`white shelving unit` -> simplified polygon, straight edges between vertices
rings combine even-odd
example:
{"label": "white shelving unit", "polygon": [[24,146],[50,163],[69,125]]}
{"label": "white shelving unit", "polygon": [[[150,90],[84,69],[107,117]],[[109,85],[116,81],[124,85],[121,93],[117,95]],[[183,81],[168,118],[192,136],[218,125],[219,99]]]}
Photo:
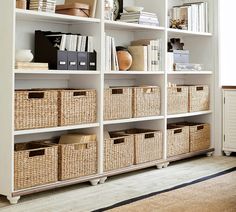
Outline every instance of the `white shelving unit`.
{"label": "white shelving unit", "polygon": [[[0,44],[1,48],[0,53],[1,62],[0,67],[1,102],[0,115],[2,122],[0,129],[1,138],[0,151],[0,194],[6,196],[11,203],[17,203],[20,196],[82,182],[89,181],[94,185],[99,182],[104,183],[107,177],[118,174],[154,166],[161,168],[166,167],[170,162],[199,155],[213,153],[215,145],[215,131],[214,127],[215,113],[215,78],[217,71],[216,55],[213,50],[216,46],[216,33],[213,13],[217,11],[216,0],[209,0],[209,15],[210,33],[201,33],[169,29],[167,16],[169,8],[183,3],[183,0],[160,0],[156,1],[138,0],[123,1],[125,5],[135,5],[142,6],[148,11],[157,13],[160,21],[160,27],[145,26],[104,20],[103,15],[104,1],[98,0],[96,18],[84,18],[15,9],[15,0],[2,1],[0,9],[0,28],[4,30],[1,34]],[[98,138],[98,174],[71,180],[63,181],[18,191],[14,190],[14,143],[44,139],[49,139],[71,131],[88,132],[96,133]],[[17,131],[14,130],[14,89],[45,88],[66,88],[64,87],[82,88],[93,88],[97,90],[98,97],[97,122],[93,124],[86,124],[82,125]],[[15,50],[21,48],[34,50],[34,30],[42,30],[61,31],[94,36],[95,42],[95,48],[98,54],[97,65],[97,71],[64,71],[53,70],[45,71],[15,70],[14,66],[15,56]],[[140,72],[136,71],[118,72],[105,72],[105,45],[104,40],[105,34],[115,37],[117,45],[128,45],[131,40],[143,38],[160,38],[166,44],[169,38],[176,37],[181,38],[185,44],[185,48],[190,50],[191,54],[190,61],[196,63],[209,65],[213,68],[204,72],[167,72],[167,45],[163,45],[161,72]],[[113,171],[107,173],[103,171],[103,129],[116,130],[134,127],[158,129],[163,131],[164,153],[161,160]],[[144,84],[161,86],[161,115],[159,116],[107,121],[103,121],[103,91],[106,84],[117,85],[139,85]],[[168,123],[187,120],[211,123],[211,148],[207,150],[169,158],[166,153],[167,142],[166,137],[167,131],[166,127]],[[167,88],[168,82],[180,84],[209,84],[211,92],[211,107],[209,111],[172,115],[167,115]]]}

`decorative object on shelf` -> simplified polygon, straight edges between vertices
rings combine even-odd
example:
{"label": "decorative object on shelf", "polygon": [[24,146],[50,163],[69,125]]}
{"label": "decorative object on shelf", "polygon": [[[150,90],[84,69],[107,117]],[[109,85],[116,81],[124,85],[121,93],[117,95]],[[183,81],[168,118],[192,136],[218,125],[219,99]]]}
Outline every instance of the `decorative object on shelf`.
{"label": "decorative object on shelf", "polygon": [[131,6],[128,6],[124,7],[124,10],[128,12],[128,13],[131,12],[142,12],[144,9],[144,7]]}
{"label": "decorative object on shelf", "polygon": [[125,71],[129,70],[132,64],[132,57],[127,48],[121,46],[117,46],[119,47],[116,47],[117,54],[119,66],[119,68],[121,71]]}
{"label": "decorative object on shelf", "polygon": [[112,0],[114,1],[113,12],[113,20],[115,20],[120,19],[120,15],[123,11],[123,0]]}
{"label": "decorative object on shelf", "polygon": [[20,50],[16,50],[15,58],[16,62],[30,62],[32,61],[34,57],[30,49],[18,49]]}
{"label": "decorative object on shelf", "polygon": [[97,1],[98,0],[65,0],[65,3],[66,5],[69,4],[79,3],[84,4],[88,4],[90,9],[90,13],[89,13],[91,18],[95,18],[96,17]]}
{"label": "decorative object on shelf", "polygon": [[119,21],[127,23],[131,23],[138,24],[154,26],[159,26],[159,21],[157,15],[158,14],[147,12],[140,11],[136,12],[131,12],[121,13],[121,16]]}
{"label": "decorative object on shelf", "polygon": [[175,50],[184,50],[184,43],[182,43],[180,38],[171,38],[169,42],[168,43],[168,52],[173,52]]}
{"label": "decorative object on shelf", "polygon": [[174,71],[202,71],[204,70],[203,66],[204,68],[203,64],[199,64],[183,63],[175,63],[174,66]]}
{"label": "decorative object on shelf", "polygon": [[26,62],[16,62],[15,67],[16,69],[23,70],[48,70],[48,63],[42,63]]}
{"label": "decorative object on shelf", "polygon": [[16,0],[16,8],[21,9],[27,9],[27,1],[25,0]]}
{"label": "decorative object on shelf", "polygon": [[85,17],[89,17],[90,15],[90,8],[89,4],[75,3],[73,4],[57,5],[56,8],[56,13],[69,15],[76,16]]}
{"label": "decorative object on shelf", "polygon": [[105,9],[104,7],[104,19],[107,20],[111,20],[111,22],[114,18],[113,19],[114,12],[113,14],[114,1],[112,0],[105,0],[104,5]]}
{"label": "decorative object on shelf", "polygon": [[46,12],[55,13],[56,5],[56,0],[30,0],[29,10],[30,8],[30,10],[34,10],[42,12]]}
{"label": "decorative object on shelf", "polygon": [[171,23],[170,28],[179,29],[185,29],[185,21],[183,20],[170,20],[170,25]]}

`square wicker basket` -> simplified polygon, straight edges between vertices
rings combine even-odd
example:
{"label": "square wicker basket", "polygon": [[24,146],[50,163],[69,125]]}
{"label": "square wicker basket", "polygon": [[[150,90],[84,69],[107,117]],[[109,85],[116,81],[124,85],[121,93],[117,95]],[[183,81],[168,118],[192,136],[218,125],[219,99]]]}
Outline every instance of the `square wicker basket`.
{"label": "square wicker basket", "polygon": [[205,85],[198,85],[196,86],[189,86],[189,112],[195,112],[209,110],[209,86]]}
{"label": "square wicker basket", "polygon": [[56,182],[58,179],[58,146],[49,146],[35,142],[29,142],[27,143],[23,143],[15,144],[14,161],[14,189],[17,190],[23,189],[36,186],[43,185],[49,183]]}
{"label": "square wicker basket", "polygon": [[96,101],[97,103],[96,94],[96,90],[82,90],[66,89],[64,90],[60,90],[59,93],[59,122],[60,126],[75,125],[88,123],[92,123],[96,122],[97,106]]}
{"label": "square wicker basket", "polygon": [[120,88],[111,88],[105,89],[104,96],[104,120],[108,120],[125,119],[132,118],[132,88],[123,87],[125,88],[118,87]]}
{"label": "square wicker basket", "polygon": [[16,90],[15,93],[15,129],[18,130],[30,129],[41,128],[54,127],[58,126],[58,91],[54,90]]}
{"label": "square wicker basket", "polygon": [[134,136],[132,135],[125,135],[113,133],[110,133],[111,137],[110,139],[105,139],[104,144],[104,169],[105,171],[109,171],[127,167],[132,166],[134,163]]}
{"label": "square wicker basket", "polygon": [[144,129],[132,129],[128,130],[125,130],[124,133],[130,135],[134,135],[135,147],[135,164],[139,164],[153,161],[158,160],[163,158],[163,146],[162,133],[161,131],[157,131]]}
{"label": "square wicker basket", "polygon": [[160,87],[154,86],[150,86],[146,87],[134,87],[133,90],[133,117],[141,117],[152,116],[156,116],[160,115],[160,106],[161,100]]}
{"label": "square wicker basket", "polygon": [[186,86],[178,86],[174,87],[168,87],[168,109],[167,107],[168,114],[172,114],[187,113],[188,111],[188,87]]}
{"label": "square wicker basket", "polygon": [[171,157],[187,153],[189,153],[190,148],[189,135],[189,128],[188,126],[184,126],[168,125],[167,136],[167,157]]}

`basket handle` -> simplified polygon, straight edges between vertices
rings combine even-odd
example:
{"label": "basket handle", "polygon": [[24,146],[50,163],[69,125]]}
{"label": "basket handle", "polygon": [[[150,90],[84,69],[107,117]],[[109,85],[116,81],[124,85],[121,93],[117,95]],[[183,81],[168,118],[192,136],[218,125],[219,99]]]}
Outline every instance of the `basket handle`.
{"label": "basket handle", "polygon": [[118,144],[125,143],[125,139],[123,138],[118,138],[120,139],[115,139],[114,142],[114,144]]}
{"label": "basket handle", "polygon": [[155,137],[154,133],[148,133],[150,134],[145,134],[145,139],[155,138],[153,137]]}
{"label": "basket handle", "polygon": [[29,157],[33,157],[46,155],[45,154],[45,149],[40,149],[42,150],[33,150],[29,152]]}
{"label": "basket handle", "polygon": [[203,91],[204,89],[204,87],[202,86],[198,87],[196,87],[196,91]]}
{"label": "basket handle", "polygon": [[87,143],[84,144],[75,144],[74,146],[74,150],[88,149],[92,146]]}
{"label": "basket handle", "polygon": [[112,89],[112,94],[116,95],[117,94],[123,94],[123,89]]}
{"label": "basket handle", "polygon": [[43,92],[31,92],[29,93],[28,94],[28,99],[43,99],[45,95],[45,93]]}
{"label": "basket handle", "polygon": [[147,94],[150,94],[154,92],[154,89],[152,88],[143,88],[143,92]]}
{"label": "basket handle", "polygon": [[178,130],[174,130],[174,134],[177,134],[182,133],[182,129],[176,129]]}
{"label": "basket handle", "polygon": [[200,125],[202,126],[198,126],[197,128],[198,132],[199,130],[203,130],[204,129],[204,125]]}
{"label": "basket handle", "polygon": [[86,91],[75,91],[74,93],[73,91],[73,96],[76,97],[86,96],[87,95]]}
{"label": "basket handle", "polygon": [[182,92],[182,88],[177,88],[177,90],[176,88],[177,92]]}

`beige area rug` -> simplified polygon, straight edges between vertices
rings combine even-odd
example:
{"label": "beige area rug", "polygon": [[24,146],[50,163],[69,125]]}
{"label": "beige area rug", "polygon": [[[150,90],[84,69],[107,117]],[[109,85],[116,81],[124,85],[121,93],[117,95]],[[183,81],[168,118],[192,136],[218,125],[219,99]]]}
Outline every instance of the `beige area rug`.
{"label": "beige area rug", "polygon": [[204,178],[169,189],[146,195],[121,202],[109,207],[97,210],[98,211],[121,212],[189,212],[236,212],[236,168],[234,168],[224,172]]}

